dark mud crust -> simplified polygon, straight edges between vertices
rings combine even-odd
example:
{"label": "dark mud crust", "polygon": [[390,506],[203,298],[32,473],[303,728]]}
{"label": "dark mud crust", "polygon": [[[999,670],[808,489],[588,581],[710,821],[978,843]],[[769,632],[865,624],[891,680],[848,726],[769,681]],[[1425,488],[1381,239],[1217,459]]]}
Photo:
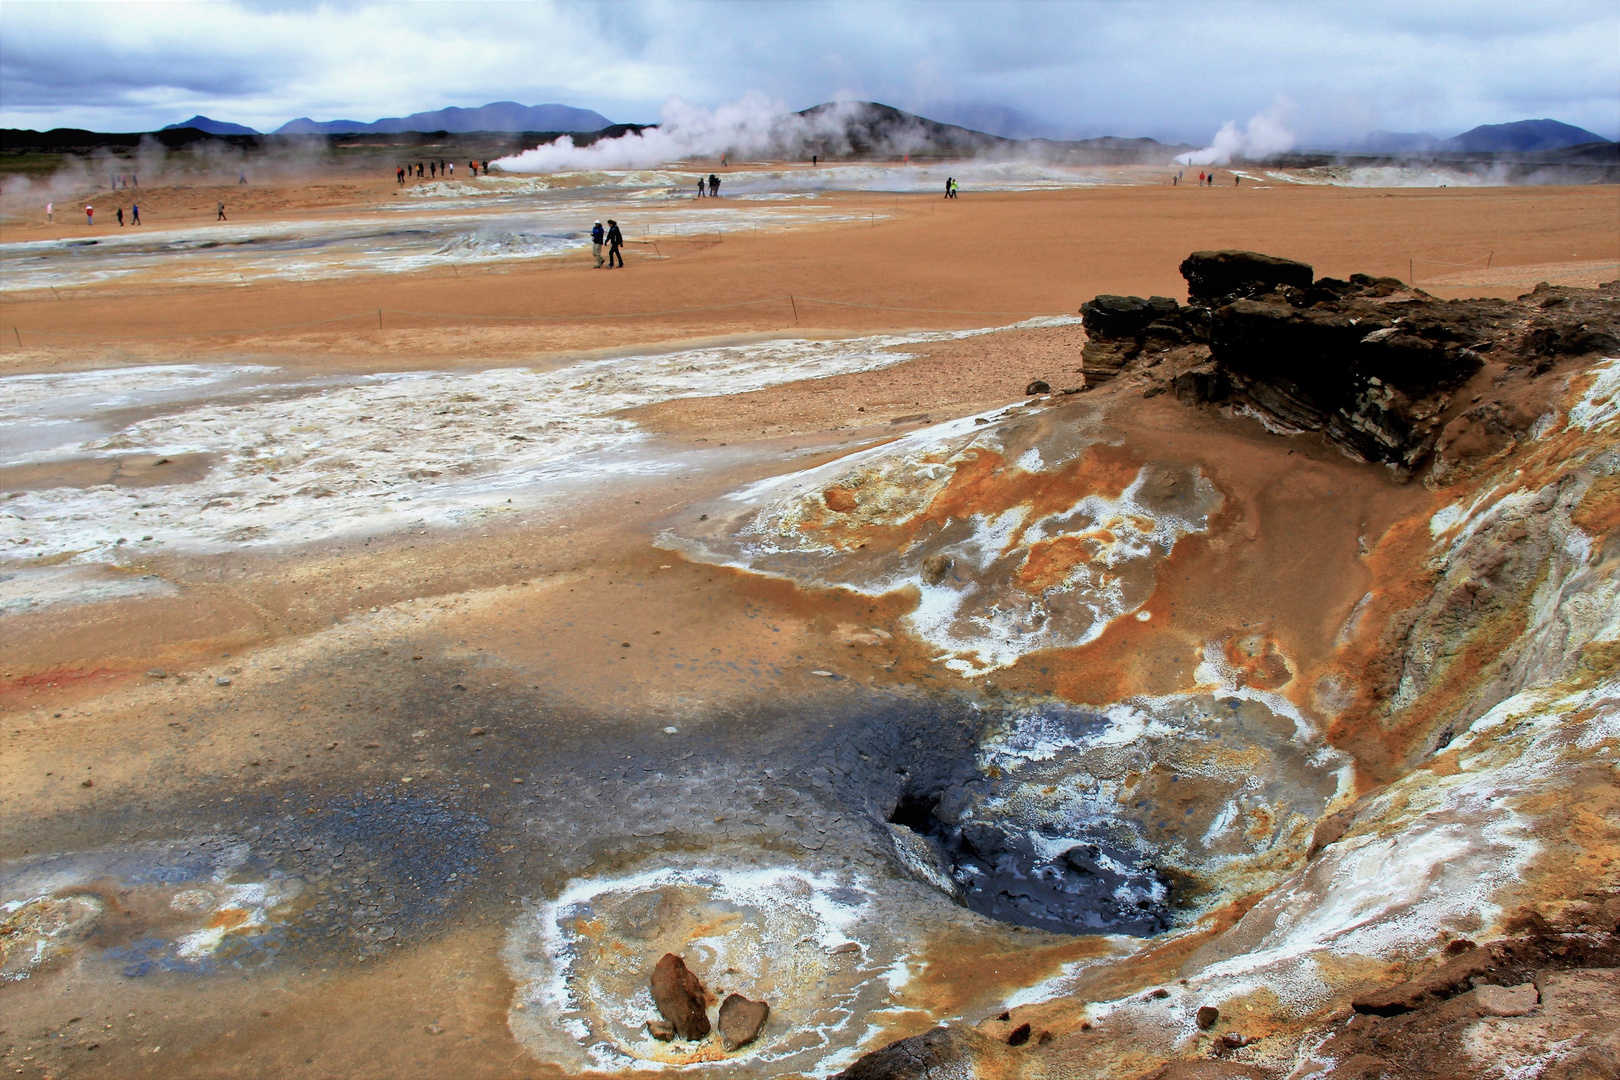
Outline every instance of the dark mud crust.
{"label": "dark mud crust", "polygon": [[920,1035],[897,1041],[863,1056],[846,1069],[836,1075],[832,1080],[931,1080],[939,1076],[972,1076],[971,1054],[962,1033],[952,1028],[937,1028]]}

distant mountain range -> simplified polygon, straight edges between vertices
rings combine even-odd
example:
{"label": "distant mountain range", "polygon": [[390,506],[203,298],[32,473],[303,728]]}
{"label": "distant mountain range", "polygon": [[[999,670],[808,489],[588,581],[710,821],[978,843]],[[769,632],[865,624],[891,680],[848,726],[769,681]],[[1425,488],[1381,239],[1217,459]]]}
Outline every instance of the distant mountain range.
{"label": "distant mountain range", "polygon": [[489,132],[594,132],[610,126],[612,122],[595,111],[554,104],[527,106],[508,101],[491,103],[477,108],[450,107],[440,110],[414,113],[404,117],[383,118],[371,123],[349,120],[315,121],[306,117],[293,120],[276,129],[276,134],[399,133],[408,131]]}
{"label": "distant mountain range", "polygon": [[1508,152],[1522,153],[1557,150],[1572,146],[1610,143],[1607,139],[1587,130],[1550,119],[1540,119],[1493,125],[1482,125],[1454,137],[1442,139],[1429,134],[1376,131],[1343,148],[1349,152],[1368,154],[1398,154]]}
{"label": "distant mountain range", "polygon": [[167,125],[160,130],[169,131],[189,128],[216,135],[255,135],[260,134],[256,130],[246,126],[217,120],[198,114],[187,120],[174,124]]}

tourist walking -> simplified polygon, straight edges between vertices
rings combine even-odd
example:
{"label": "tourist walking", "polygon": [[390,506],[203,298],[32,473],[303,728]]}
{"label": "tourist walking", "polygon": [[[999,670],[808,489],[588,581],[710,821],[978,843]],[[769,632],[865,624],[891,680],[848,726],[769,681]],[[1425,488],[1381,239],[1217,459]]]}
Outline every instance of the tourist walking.
{"label": "tourist walking", "polygon": [[124,214],[121,206],[116,209],[116,218],[119,226],[124,227]]}
{"label": "tourist walking", "polygon": [[228,220],[225,211],[225,205],[222,201],[217,204],[217,221],[223,221]]}
{"label": "tourist walking", "polygon": [[46,210],[48,223],[54,223],[53,210],[53,203],[47,201]]}
{"label": "tourist walking", "polygon": [[608,230],[606,234],[606,240],[609,246],[608,268],[613,268],[616,260],[618,268],[623,268],[624,264],[621,249],[623,242],[623,237],[617,222],[613,219],[608,219]]}
{"label": "tourist walking", "polygon": [[136,226],[141,225],[138,202],[132,204],[131,210],[132,218],[132,225]]}
{"label": "tourist walking", "polygon": [[700,177],[697,183],[697,197],[701,198],[705,196],[706,188],[706,182],[704,178]]}
{"label": "tourist walking", "polygon": [[87,204],[86,208],[87,220],[87,225],[93,226],[93,212],[94,214],[93,206]]}
{"label": "tourist walking", "polygon": [[604,231],[601,221],[599,220],[594,223],[591,234],[593,253],[596,268],[602,268],[604,261],[602,251],[604,236]]}
{"label": "tourist walking", "polygon": [[944,198],[950,199],[951,195],[952,185],[952,179],[947,177],[944,187]]}

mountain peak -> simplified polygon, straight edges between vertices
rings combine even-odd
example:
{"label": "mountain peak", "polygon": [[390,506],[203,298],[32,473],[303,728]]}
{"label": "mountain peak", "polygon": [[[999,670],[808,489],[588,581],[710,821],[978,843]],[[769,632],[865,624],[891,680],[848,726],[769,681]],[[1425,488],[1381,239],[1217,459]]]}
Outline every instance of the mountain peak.
{"label": "mountain peak", "polygon": [[1592,132],[1551,119],[1538,119],[1491,125],[1482,125],[1439,143],[1439,149],[1480,152],[1485,151],[1512,151],[1523,152],[1561,149],[1570,146],[1610,141]]}
{"label": "mountain peak", "polygon": [[167,125],[160,130],[172,130],[191,128],[217,135],[253,135],[260,134],[255,129],[242,125],[217,120],[198,114],[187,120],[174,124]]}

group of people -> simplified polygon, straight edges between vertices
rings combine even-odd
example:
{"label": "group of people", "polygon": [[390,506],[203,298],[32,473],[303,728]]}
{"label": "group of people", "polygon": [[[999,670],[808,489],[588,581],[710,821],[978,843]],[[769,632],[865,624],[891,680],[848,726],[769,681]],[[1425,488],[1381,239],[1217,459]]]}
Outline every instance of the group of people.
{"label": "group of people", "polygon": [[[700,176],[697,186],[697,197],[701,198],[706,194],[710,197],[717,197],[721,180],[717,175],[711,174],[705,179]],[[704,190],[707,185],[707,191]]]}
{"label": "group of people", "polygon": [[[396,178],[398,183],[403,185],[407,179],[436,179],[441,177],[453,180],[455,163],[441,160],[412,163],[396,168]],[[482,170],[483,175],[488,175],[489,164],[487,160],[479,161],[470,159],[468,166],[471,175],[476,178]]]}
{"label": "group of people", "polygon": [[138,188],[138,174],[112,174],[110,187],[114,190],[122,188],[126,189],[130,187]]}
{"label": "group of people", "polygon": [[606,264],[608,269],[616,265],[622,269],[624,264],[621,250],[624,242],[623,236],[618,224],[614,219],[608,219],[606,232],[601,221],[596,221],[591,232],[595,268],[602,268],[604,264],[602,249],[605,241],[609,248]]}
{"label": "group of people", "polygon": [[[1198,175],[1198,186],[1208,186],[1213,187],[1215,183],[1215,175],[1212,171],[1207,173],[1201,171]],[[1179,171],[1172,179],[1172,185],[1177,187],[1184,176],[1184,171]],[[1241,174],[1233,173],[1234,186],[1239,186],[1241,181]]]}
{"label": "group of people", "polygon": [[954,178],[950,176],[945,183],[945,198],[950,199],[957,198],[958,186]]}
{"label": "group of people", "polygon": [[[136,202],[131,204],[130,213],[131,218],[130,225],[141,225],[139,204]],[[45,209],[48,223],[54,223],[54,206],[53,202],[47,202]],[[85,209],[87,220],[87,226],[93,226],[94,206],[86,204]],[[121,205],[116,211],[116,220],[121,228],[126,224],[124,211]]]}

